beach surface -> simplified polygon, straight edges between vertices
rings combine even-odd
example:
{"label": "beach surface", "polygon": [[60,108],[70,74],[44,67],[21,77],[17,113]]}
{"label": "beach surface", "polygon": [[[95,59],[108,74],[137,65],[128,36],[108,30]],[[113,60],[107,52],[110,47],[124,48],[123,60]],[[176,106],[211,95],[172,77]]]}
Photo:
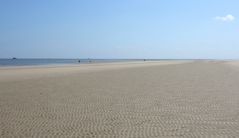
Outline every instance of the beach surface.
{"label": "beach surface", "polygon": [[148,62],[110,63],[105,64],[79,65],[51,67],[8,67],[0,68],[0,137],[111,137],[120,137],[124,138],[131,137],[135,138],[158,137],[239,137],[239,61],[211,61],[170,61]]}

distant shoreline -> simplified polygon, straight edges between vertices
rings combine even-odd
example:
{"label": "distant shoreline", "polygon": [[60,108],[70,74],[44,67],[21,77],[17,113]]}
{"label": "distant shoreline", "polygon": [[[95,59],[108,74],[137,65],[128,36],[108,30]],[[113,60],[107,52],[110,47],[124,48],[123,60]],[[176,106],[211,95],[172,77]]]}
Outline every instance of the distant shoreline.
{"label": "distant shoreline", "polygon": [[15,59],[0,59],[0,67],[15,67],[34,66],[62,66],[71,65],[88,64],[105,63],[109,63],[128,62],[135,62],[141,61],[145,62],[150,61],[171,61],[190,60],[194,60],[192,59],[62,59],[44,58],[43,59],[37,58],[31,58],[33,59],[27,58],[29,59],[23,58],[19,58]]}

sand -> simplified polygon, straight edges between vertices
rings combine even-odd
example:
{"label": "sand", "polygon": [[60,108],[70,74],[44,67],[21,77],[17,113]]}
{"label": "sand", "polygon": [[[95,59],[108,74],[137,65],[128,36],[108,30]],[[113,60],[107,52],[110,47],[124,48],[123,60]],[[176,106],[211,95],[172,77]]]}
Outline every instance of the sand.
{"label": "sand", "polygon": [[224,61],[197,61],[193,62],[181,61],[164,61],[158,62],[119,63],[53,67],[46,67],[0,68],[0,137],[106,137],[143,137],[239,137],[239,62],[232,61],[228,62]]}

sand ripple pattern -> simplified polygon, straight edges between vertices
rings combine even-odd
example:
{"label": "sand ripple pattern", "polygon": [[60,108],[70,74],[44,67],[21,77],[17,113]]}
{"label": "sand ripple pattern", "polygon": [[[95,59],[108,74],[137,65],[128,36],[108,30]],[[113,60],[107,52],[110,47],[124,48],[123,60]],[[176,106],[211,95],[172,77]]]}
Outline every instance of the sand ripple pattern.
{"label": "sand ripple pattern", "polygon": [[183,64],[162,66],[145,67],[84,73],[75,73],[68,76],[36,79],[7,82],[0,82],[0,137],[101,137],[145,138],[153,137],[239,137],[239,71],[234,70],[220,62],[196,62]]}

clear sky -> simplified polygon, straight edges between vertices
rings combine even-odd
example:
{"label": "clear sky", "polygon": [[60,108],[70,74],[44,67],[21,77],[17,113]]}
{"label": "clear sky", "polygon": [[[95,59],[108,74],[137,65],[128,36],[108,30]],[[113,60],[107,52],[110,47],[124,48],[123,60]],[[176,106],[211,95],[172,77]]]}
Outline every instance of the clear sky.
{"label": "clear sky", "polygon": [[0,0],[0,58],[18,57],[21,58],[117,58],[215,58],[222,59],[235,58],[239,59],[239,0]]}

